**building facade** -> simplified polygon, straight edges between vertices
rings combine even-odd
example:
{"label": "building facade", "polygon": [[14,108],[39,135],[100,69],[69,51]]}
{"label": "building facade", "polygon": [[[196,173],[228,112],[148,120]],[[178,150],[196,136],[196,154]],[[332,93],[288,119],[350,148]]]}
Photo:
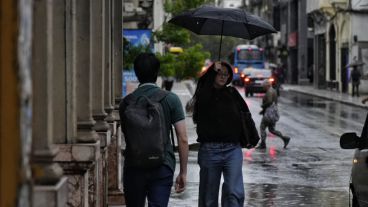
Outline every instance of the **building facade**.
{"label": "building facade", "polygon": [[216,0],[215,3],[218,7],[227,8],[240,8],[244,6],[244,0]]}
{"label": "building facade", "polygon": [[368,16],[368,2],[356,0],[288,0],[268,1],[250,0],[245,2],[245,9],[250,12],[270,21],[279,32],[278,34],[266,35],[255,39],[254,43],[259,45],[265,48],[267,57],[270,62],[275,62],[283,66],[285,70],[287,82],[293,84],[313,84],[314,87],[323,89],[329,88],[346,93],[351,93],[350,74],[351,68],[346,66],[354,61],[354,58],[365,64],[360,69],[363,75],[361,83],[361,92],[368,93],[368,83],[367,79],[368,67],[367,33],[364,32],[364,23]]}
{"label": "building facade", "polygon": [[368,4],[366,1],[344,0],[327,0],[323,1],[308,1],[307,6],[307,10],[308,16],[313,20],[314,41],[315,59],[314,72],[314,78],[317,80],[314,87],[323,88],[334,86],[340,91],[346,93],[350,93],[351,89],[350,78],[350,74],[351,68],[346,66],[353,62],[355,58],[365,64],[360,69],[363,75],[361,83],[361,92],[368,93],[366,74],[368,73],[367,44],[368,35],[364,31],[363,23],[368,17]]}
{"label": "building facade", "polygon": [[[151,32],[157,31],[162,29],[162,26],[168,17],[168,14],[164,10],[164,6],[165,0],[125,0],[123,4],[123,14],[124,18],[123,27],[125,29],[147,29],[153,31]],[[164,48],[163,43],[155,43],[154,46],[155,52],[164,53]]]}
{"label": "building facade", "polygon": [[305,7],[306,5],[306,0],[282,0],[278,1],[270,0],[265,1],[255,0],[246,1],[245,9],[251,13],[261,17],[271,23],[279,32],[276,34],[271,34],[262,36],[255,39],[255,44],[265,48],[266,55],[268,62],[276,63],[284,69],[286,81],[293,84],[304,84],[309,81],[307,80],[308,72],[308,61],[307,20]]}

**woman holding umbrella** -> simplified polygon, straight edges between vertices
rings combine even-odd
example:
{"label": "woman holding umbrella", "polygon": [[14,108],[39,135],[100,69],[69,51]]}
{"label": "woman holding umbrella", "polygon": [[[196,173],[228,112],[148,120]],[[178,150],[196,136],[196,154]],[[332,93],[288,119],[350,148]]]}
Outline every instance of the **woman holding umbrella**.
{"label": "woman holding umbrella", "polygon": [[211,65],[208,69],[199,79],[195,93],[189,104],[188,110],[193,112],[193,120],[197,127],[198,141],[200,144],[198,155],[198,163],[200,167],[199,202],[198,206],[204,207],[211,206],[218,206],[218,199],[221,176],[223,174],[224,181],[222,188],[222,195],[221,202],[222,206],[241,207],[244,203],[244,190],[242,172],[242,167],[243,159],[240,141],[242,134],[241,118],[239,114],[239,106],[244,106],[246,111],[249,111],[243,99],[243,103],[239,103],[240,94],[234,94],[238,93],[236,89],[226,86],[231,82],[233,73],[230,65],[225,62],[217,62]]}

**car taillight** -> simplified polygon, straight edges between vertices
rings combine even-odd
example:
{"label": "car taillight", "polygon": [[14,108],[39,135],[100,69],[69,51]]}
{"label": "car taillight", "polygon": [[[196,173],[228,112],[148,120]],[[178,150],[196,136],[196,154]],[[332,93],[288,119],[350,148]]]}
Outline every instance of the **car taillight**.
{"label": "car taillight", "polygon": [[244,79],[245,75],[243,73],[240,75],[242,79],[243,77]]}
{"label": "car taillight", "polygon": [[274,78],[269,78],[269,80],[272,84],[275,80]]}
{"label": "car taillight", "polygon": [[238,74],[236,73],[238,73],[238,68],[236,66],[234,69],[234,73]]}
{"label": "car taillight", "polygon": [[246,77],[247,78],[244,78],[245,83],[246,82],[250,82],[250,79]]}

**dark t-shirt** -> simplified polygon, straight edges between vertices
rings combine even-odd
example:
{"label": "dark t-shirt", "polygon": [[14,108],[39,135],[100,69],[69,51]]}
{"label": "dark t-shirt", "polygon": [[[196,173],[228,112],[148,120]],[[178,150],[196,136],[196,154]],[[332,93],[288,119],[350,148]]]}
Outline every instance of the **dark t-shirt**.
{"label": "dark t-shirt", "polygon": [[[169,120],[170,123],[166,123],[171,126],[171,125],[176,123],[177,122],[182,120],[185,119],[184,111],[181,102],[179,98],[175,93],[169,92],[169,93],[162,101],[163,111],[164,109],[166,120]],[[133,93],[135,96],[139,96],[144,95],[149,97],[158,90],[160,90],[160,88],[156,86],[156,85],[152,83],[147,83],[149,84],[144,84],[139,86]],[[165,153],[165,160],[164,164],[168,165],[174,172],[175,170],[175,163],[176,163],[172,145],[170,140],[167,140],[165,148],[166,152]],[[126,160],[127,163],[130,160]],[[168,126],[168,130],[171,130],[170,129]],[[168,135],[169,134],[171,133],[168,131]]]}

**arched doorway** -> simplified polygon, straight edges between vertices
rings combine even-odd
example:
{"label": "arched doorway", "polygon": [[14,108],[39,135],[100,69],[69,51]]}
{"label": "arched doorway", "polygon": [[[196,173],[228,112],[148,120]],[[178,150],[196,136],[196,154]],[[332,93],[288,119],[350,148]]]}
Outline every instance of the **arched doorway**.
{"label": "arched doorway", "polygon": [[347,27],[345,22],[343,22],[339,28],[339,30],[341,45],[339,49],[340,51],[339,61],[340,73],[340,78],[341,90],[343,93],[347,93],[348,91],[349,80],[348,77],[348,70],[346,67],[347,63],[348,65],[349,53],[349,46],[348,41],[350,37],[348,31]]}
{"label": "arched doorway", "polygon": [[329,68],[330,76],[330,80],[336,80],[336,34],[334,26],[333,25],[330,27],[329,36],[329,63],[330,67]]}

